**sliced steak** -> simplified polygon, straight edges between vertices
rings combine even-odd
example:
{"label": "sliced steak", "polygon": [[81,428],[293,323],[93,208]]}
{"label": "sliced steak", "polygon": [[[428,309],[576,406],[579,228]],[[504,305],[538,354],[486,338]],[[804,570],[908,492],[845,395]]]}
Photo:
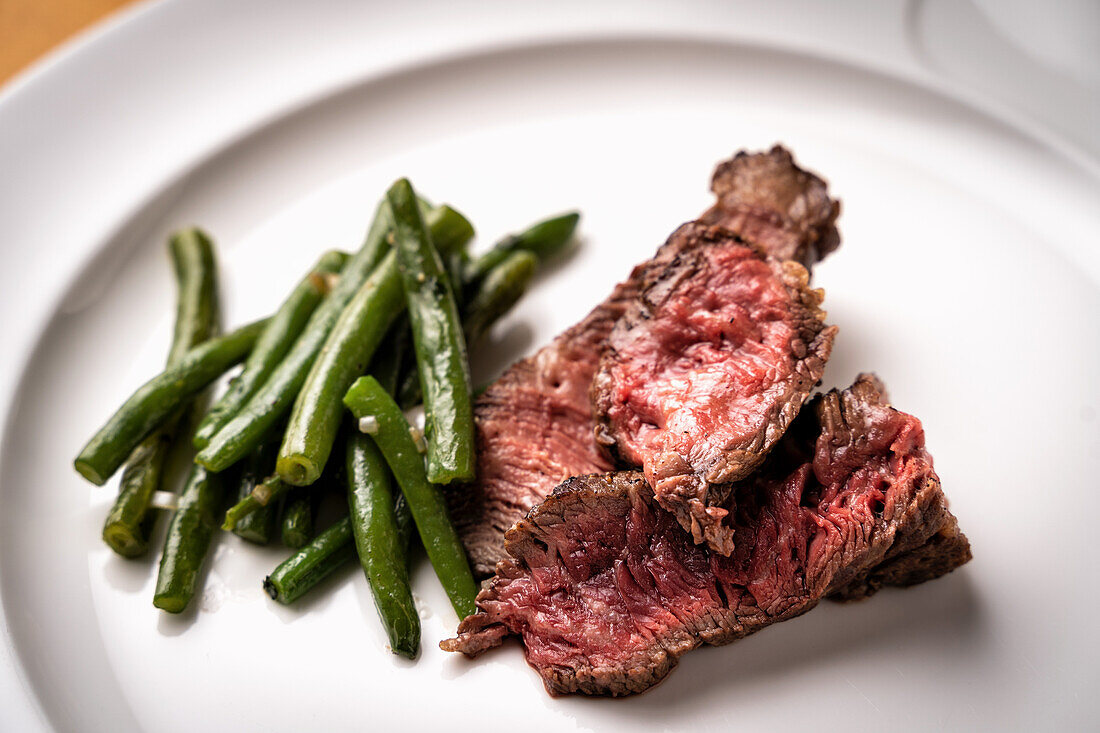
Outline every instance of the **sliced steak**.
{"label": "sliced steak", "polygon": [[597,441],[608,447],[624,466],[641,466],[660,506],[673,513],[696,540],[727,556],[733,551],[733,527],[727,520],[730,507],[729,484],[751,474],[781,437],[822,376],[837,328],[824,325],[825,314],[819,307],[824,293],[808,288],[808,271],[796,262],[767,257],[761,250],[720,228],[693,222],[680,227],[666,245],[680,253],[636,298],[612,330],[592,384]]}
{"label": "sliced steak", "polygon": [[[579,322],[530,357],[515,363],[477,399],[475,406],[478,477],[474,483],[446,490],[452,518],[469,554],[475,573],[481,577],[491,575],[497,562],[505,558],[504,533],[566,477],[611,470],[611,463],[596,444],[589,388],[609,333],[617,320],[642,288],[678,254],[666,246],[650,261],[636,267],[627,280],[616,287],[610,297]],[[769,153],[741,154],[718,168],[733,164],[759,169],[754,185],[788,190],[792,181],[807,186],[804,198],[816,200],[822,180],[793,167],[788,154],[789,168],[769,163],[777,182],[771,184],[761,165],[750,163],[759,158],[775,159],[775,150]],[[783,257],[790,250],[789,206],[785,199],[775,198],[775,223],[784,231],[768,235],[765,218],[757,217],[751,229],[740,230],[736,216],[722,223],[768,249],[775,245]],[[768,201],[744,186],[720,194],[728,211],[767,211]],[[795,249],[809,252],[810,240],[819,241],[822,234],[808,226],[803,234],[806,244]],[[744,197],[744,207],[736,204]]]}
{"label": "sliced steak", "polygon": [[446,489],[451,517],[469,555],[474,573],[482,578],[492,574],[497,563],[505,557],[503,534],[560,483],[571,476],[610,471],[614,466],[595,441],[589,393],[593,374],[610,330],[635,297],[650,270],[662,268],[675,254],[664,248],[651,260],[635,268],[628,280],[616,286],[611,296],[586,316],[533,355],[515,363],[475,401],[477,461],[477,480],[471,484]]}
{"label": "sliced steak", "polygon": [[803,412],[761,469],[732,488],[737,497],[735,553],[725,557],[694,543],[672,515],[656,506],[643,475],[634,471],[569,479],[506,535],[510,559],[499,564],[496,576],[478,596],[479,612],[462,621],[457,638],[442,642],[441,648],[474,656],[500,643],[509,634],[521,635],[528,661],[541,676],[549,692],[622,695],[640,692],[662,680],[684,653],[702,644],[727,644],[771,624],[808,612],[822,597],[856,598],[871,594],[883,584],[910,585],[944,574],[970,559],[969,547],[949,510],[924,442],[920,420],[890,408],[878,380],[864,374],[850,389],[818,396]]}
{"label": "sliced steak", "polygon": [[826,182],[795,164],[789,151],[777,144],[769,152],[752,154],[741,152],[717,166],[712,179],[712,189],[717,197],[716,204],[699,219],[706,223],[720,225],[759,245],[774,257],[799,261],[808,267],[839,247],[840,237],[834,223],[840,212],[840,203],[829,197]]}

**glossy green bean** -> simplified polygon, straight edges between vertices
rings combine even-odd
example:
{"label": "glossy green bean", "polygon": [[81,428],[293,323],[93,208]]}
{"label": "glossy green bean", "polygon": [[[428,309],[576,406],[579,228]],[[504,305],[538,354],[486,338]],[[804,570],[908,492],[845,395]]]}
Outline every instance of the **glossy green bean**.
{"label": "glossy green bean", "polygon": [[343,395],[354,380],[366,371],[372,357],[387,331],[405,306],[395,253],[390,251],[344,310],[296,398],[276,464],[276,470],[282,479],[294,485],[309,485],[318,479],[326,464],[340,426],[343,411],[341,401]]}
{"label": "glossy green bean", "polygon": [[74,462],[75,469],[94,484],[102,485],[119,467],[141,441],[167,420],[200,391],[248,354],[267,322],[263,320],[245,326],[229,334],[208,340],[191,349],[176,363],[138,389],[108,421],[86,445]]}
{"label": "glossy green bean", "polygon": [[171,365],[179,362],[195,346],[211,337],[217,330],[218,313],[216,264],[213,245],[208,236],[199,229],[192,228],[175,233],[170,240],[170,250],[179,288],[179,294],[173,339],[167,362]]}
{"label": "glossy green bean", "polygon": [[148,549],[148,542],[154,528],[157,512],[149,510],[152,497],[161,485],[164,467],[172,445],[178,417],[174,417],[166,424],[142,441],[132,453],[123,470],[118,495],[105,520],[101,539],[119,555],[132,558],[142,556]]}
{"label": "glossy green bean", "polygon": [[[357,556],[350,516],[345,516],[315,537],[310,543],[293,554],[264,579],[264,588],[271,598],[283,604],[289,604],[301,597],[334,571]],[[394,508],[399,541],[408,559],[410,542],[415,526],[407,504],[402,494],[398,493]]]}
{"label": "glossy green bean", "polygon": [[473,416],[470,398],[470,379],[465,340],[455,299],[443,267],[441,257],[420,214],[414,189],[406,179],[400,179],[386,194],[394,216],[394,243],[411,324],[426,417],[427,477],[433,483],[471,480],[475,474]]}
{"label": "glossy green bean", "polygon": [[449,518],[441,489],[428,481],[424,467],[424,461],[410,432],[410,427],[399,407],[373,377],[367,376],[357,380],[343,400],[357,420],[372,415],[378,423],[377,432],[372,435],[397,481],[407,501],[427,555],[456,612],[461,619],[475,611],[474,600],[477,590],[464,549]]}
{"label": "glossy green bean", "polygon": [[217,519],[225,496],[225,478],[195,464],[191,470],[170,523],[160,563],[153,602],[154,606],[171,613],[179,613],[185,609],[196,592],[199,574],[218,523]]}
{"label": "glossy green bean", "polygon": [[407,317],[401,316],[391,327],[384,340],[370,364],[370,372],[390,394],[396,393],[402,372],[403,364],[406,355],[409,350],[411,337]]}
{"label": "glossy green bean", "polygon": [[[195,457],[198,462],[216,471],[223,470],[237,461],[258,445],[268,430],[285,415],[295,402],[316,360],[342,313],[387,252],[392,219],[388,205],[383,202],[379,207],[363,248],[349,259],[341,273],[339,281],[325,300],[314,312],[301,335],[287,355],[262,386],[231,420],[211,438],[209,444]],[[463,215],[443,205],[431,211],[432,228],[446,241],[469,241],[473,229]]]}
{"label": "glossy green bean", "polygon": [[526,251],[535,255],[541,263],[559,254],[565,249],[571,240],[581,215],[575,211],[537,222],[522,233],[507,236],[489,250],[473,260],[466,268],[465,281],[467,288],[475,287],[488,272],[505,260],[511,254],[518,251]]}
{"label": "glossy green bean", "polygon": [[332,288],[332,282],[346,264],[349,255],[338,251],[330,251],[325,253],[296,287],[275,313],[247,359],[240,374],[233,380],[224,394],[209,410],[195,431],[192,439],[195,449],[203,449],[221,427],[225,425],[258,390],[287,354],[305,327],[312,314]]}
{"label": "glossy green bean", "polygon": [[[126,557],[136,557],[145,553],[158,513],[150,510],[150,501],[161,484],[163,469],[178,430],[183,409],[171,416],[132,451],[124,467],[118,495],[104,523],[102,538],[116,553]],[[173,235],[168,243],[177,283],[177,311],[172,343],[167,361],[168,367],[177,364],[189,350],[215,333],[217,329],[217,306],[216,265],[212,242],[204,233],[196,229],[188,229]]]}
{"label": "glossy green bean", "polygon": [[350,516],[358,557],[371,589],[377,611],[389,638],[391,651],[412,659],[419,651],[421,626],[411,589],[407,567],[406,546],[397,523],[390,471],[375,442],[364,434],[351,434],[348,439],[346,469]]}
{"label": "glossy green bean", "polygon": [[350,517],[344,517],[314,538],[310,543],[293,554],[264,579],[263,587],[271,598],[284,605],[292,603],[341,566],[351,561],[356,555],[356,550]]}
{"label": "glossy green bean", "polygon": [[463,324],[468,343],[474,343],[501,317],[515,305],[525,292],[536,270],[537,259],[532,253],[521,250],[508,255],[502,262],[488,272],[478,285],[467,306]]}
{"label": "glossy green bean", "polygon": [[321,493],[312,487],[296,487],[288,493],[284,503],[281,533],[281,538],[283,545],[291,549],[299,549],[307,545],[313,539],[315,516]]}
{"label": "glossy green bean", "polygon": [[210,438],[208,444],[198,454],[196,461],[214,471],[222,471],[255,449],[273,427],[289,410],[318,354],[343,310],[389,249],[387,238],[392,219],[388,206],[382,201],[377,209],[363,245],[345,264],[339,280],[322,303],[313,311],[306,325],[290,350],[261,386],[240,408],[237,413]]}
{"label": "glossy green bean", "polygon": [[[344,309],[308,375],[296,399],[280,450],[275,470],[283,480],[296,485],[308,485],[317,480],[328,461],[343,415],[342,398],[354,380],[365,372],[375,352],[389,328],[406,306],[396,251],[390,251]],[[449,249],[464,241],[449,240],[443,227],[438,226],[440,235]],[[453,215],[441,220],[449,226],[451,219],[464,217],[450,209]],[[414,197],[410,205],[419,218],[419,205]]]}

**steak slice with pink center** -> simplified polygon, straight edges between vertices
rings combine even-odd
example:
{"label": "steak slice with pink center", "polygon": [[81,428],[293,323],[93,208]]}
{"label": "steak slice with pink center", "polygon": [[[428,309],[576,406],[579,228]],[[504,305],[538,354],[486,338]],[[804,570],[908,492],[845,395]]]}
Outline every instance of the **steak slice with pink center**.
{"label": "steak slice with pink center", "polygon": [[[446,489],[451,516],[467,550],[475,573],[481,577],[491,575],[497,562],[505,558],[504,533],[567,477],[610,470],[614,467],[595,441],[595,426],[589,394],[591,383],[611,329],[638,294],[678,253],[664,246],[653,259],[642,264],[587,316],[531,356],[514,364],[474,402],[478,457],[477,478],[473,483]],[[713,187],[720,199],[705,215],[706,219],[760,244],[766,251],[782,258],[793,256],[807,264],[835,248],[839,239],[833,224],[839,206],[827,196],[825,182],[796,166],[787,151],[777,147],[766,153],[740,153],[717,167]],[[828,249],[814,243],[834,242]],[[820,204],[823,194],[828,205]]]}
{"label": "steak slice with pink center", "polygon": [[623,464],[642,467],[660,506],[673,513],[694,539],[727,556],[733,551],[733,529],[726,520],[732,507],[728,485],[752,473],[783,434],[823,374],[837,328],[825,324],[821,291],[808,288],[809,273],[799,263],[767,257],[762,251],[721,228],[694,222],[675,231],[666,247],[681,253],[642,291],[613,328],[592,385],[597,441],[609,448]]}
{"label": "steak slice with pink center", "polygon": [[920,420],[889,407],[882,385],[871,375],[862,375],[849,389],[820,395],[809,403],[759,471],[730,489],[736,497],[734,553],[726,557],[695,543],[676,520],[653,501],[649,485],[639,472],[625,472],[571,478],[506,534],[509,556],[477,599],[480,611],[461,622],[458,637],[441,643],[441,648],[474,656],[500,644],[509,634],[521,637],[528,663],[535,668],[552,694],[626,695],[643,691],[665,678],[683,654],[702,644],[722,645],[809,610],[824,597],[843,599],[866,597],[883,585],[910,585],[937,577],[970,560],[969,544],[951,514],[927,449]]}

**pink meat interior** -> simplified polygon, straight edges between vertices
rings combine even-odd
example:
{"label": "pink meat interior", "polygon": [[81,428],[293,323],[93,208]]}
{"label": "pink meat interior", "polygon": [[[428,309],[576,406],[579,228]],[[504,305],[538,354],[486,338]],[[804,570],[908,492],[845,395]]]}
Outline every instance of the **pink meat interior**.
{"label": "pink meat interior", "polygon": [[790,351],[798,330],[790,312],[790,295],[777,274],[747,246],[733,245],[705,248],[699,254],[705,265],[702,275],[686,280],[652,313],[652,318],[612,343],[618,354],[613,374],[614,394],[608,417],[620,438],[618,447],[624,459],[642,467],[651,482],[664,454],[671,452],[686,459],[697,470],[706,471],[708,459],[733,447],[742,447],[763,431],[774,408],[772,394],[793,372],[797,355]]}

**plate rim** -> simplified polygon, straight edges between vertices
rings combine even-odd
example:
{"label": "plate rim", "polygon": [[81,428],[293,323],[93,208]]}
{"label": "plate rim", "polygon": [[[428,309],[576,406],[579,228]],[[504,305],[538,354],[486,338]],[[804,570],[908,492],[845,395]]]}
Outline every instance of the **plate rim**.
{"label": "plate rim", "polygon": [[[1,385],[4,414],[0,427],[0,455],[15,424],[15,400],[27,377],[27,370],[43,334],[56,316],[63,299],[104,246],[142,210],[164,192],[241,141],[260,133],[267,127],[359,85],[384,76],[446,62],[448,52],[437,56],[428,55],[398,66],[372,70],[347,83],[325,88],[257,117],[234,134],[207,143],[204,152],[163,179],[159,185],[115,216],[116,225],[99,237],[91,238],[81,247],[83,254],[64,277],[57,278],[42,297],[47,303],[44,321],[34,324],[32,342],[16,354],[12,378]],[[163,8],[182,5],[178,0],[149,0],[123,10],[66,43],[19,74],[0,91],[0,112],[20,103],[23,97],[78,64],[85,52],[111,44],[117,35],[130,31],[140,21],[154,22]],[[823,60],[857,69],[945,98],[1042,145],[1090,175],[1094,182],[1100,182],[1100,168],[1090,165],[1091,157],[1029,128],[1034,127],[1010,115],[1004,116],[953,92],[950,85],[939,84],[858,63],[850,59],[822,56]],[[32,719],[49,731],[49,718],[25,672],[21,656],[9,631],[5,603],[0,606],[0,635],[5,639],[0,649],[0,689],[18,705],[4,713],[32,716],[19,719],[22,724]],[[668,40],[723,42],[731,45],[754,46],[742,39],[710,37],[685,38],[676,33],[659,37]],[[574,41],[601,41],[601,36],[581,36],[571,39],[528,41],[521,39],[512,44],[514,48]],[[763,42],[757,47],[816,59],[816,54]],[[449,52],[457,57],[507,49],[492,45]],[[618,36],[603,36],[602,41],[648,38],[627,31]],[[5,692],[13,681],[18,684],[22,700]]]}

